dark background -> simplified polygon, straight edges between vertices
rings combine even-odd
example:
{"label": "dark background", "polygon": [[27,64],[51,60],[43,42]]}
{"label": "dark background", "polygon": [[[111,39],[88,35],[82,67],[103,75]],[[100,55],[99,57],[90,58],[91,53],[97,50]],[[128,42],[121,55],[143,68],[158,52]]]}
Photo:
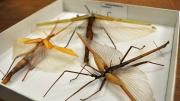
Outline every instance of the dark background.
{"label": "dark background", "polygon": [[[24,18],[30,15],[36,11],[55,1],[56,0],[0,0],[0,32],[4,30],[9,27],[18,22]],[[124,3],[140,5],[149,6],[153,7],[164,8],[180,10],[180,0],[104,0],[105,1],[119,2]],[[178,54],[178,61],[177,68],[178,68],[176,80],[176,86],[175,101],[180,101],[180,65],[180,57]],[[180,49],[179,52],[180,54]]]}

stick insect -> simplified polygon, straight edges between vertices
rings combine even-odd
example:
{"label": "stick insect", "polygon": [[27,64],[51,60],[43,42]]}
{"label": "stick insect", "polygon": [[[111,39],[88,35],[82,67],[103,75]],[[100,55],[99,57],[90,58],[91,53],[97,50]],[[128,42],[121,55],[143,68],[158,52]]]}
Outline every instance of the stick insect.
{"label": "stick insect", "polygon": [[[124,31],[119,32],[118,34],[114,34],[114,37],[117,38],[117,35],[122,32],[123,35],[130,36],[126,33],[134,33],[136,31],[138,32],[132,37],[142,36],[144,36],[140,34],[139,36],[139,33],[145,33],[139,30],[141,29],[145,29],[147,34],[152,33],[155,29],[155,27],[150,24],[145,23],[132,20],[124,19],[115,18],[108,16],[107,16],[96,14],[90,11],[86,4],[85,6],[89,14],[88,15],[78,16],[74,18],[62,20],[58,20],[49,22],[43,22],[38,24],[38,26],[53,25],[51,24],[60,23],[74,22],[81,21],[87,21],[86,34],[86,38],[90,40],[94,40],[93,39],[95,32],[95,28],[98,28],[95,26],[100,26],[99,28],[104,31],[105,34],[107,35],[114,47],[115,48],[116,48],[116,44],[115,46],[113,39],[111,38],[112,34],[110,36],[110,33],[106,30],[109,29],[113,30],[112,27],[111,28],[113,22],[119,22],[119,25],[114,25],[115,27],[119,26],[120,27],[115,29],[115,30],[119,29]],[[85,48],[84,63],[88,64],[89,62],[89,50],[86,48]],[[130,32],[126,32],[125,34],[124,30],[128,31],[129,30],[133,30]],[[121,35],[121,39],[123,39],[122,37]],[[71,39],[73,36],[72,34],[72,36]],[[69,41],[70,42],[71,38]]]}
{"label": "stick insect", "polygon": [[[169,43],[169,41],[162,45],[156,48],[142,54],[131,59],[124,61],[128,54],[132,48],[141,49],[143,49],[133,46],[131,46],[123,57],[122,53],[121,55],[121,52],[113,48],[108,46],[102,45],[94,41],[90,41],[90,40],[83,37],[79,34],[78,35],[79,37],[83,43],[93,55],[94,59],[95,62],[98,69],[95,68],[87,64],[83,67],[81,67],[90,73],[86,73],[70,71],[67,70],[63,72],[48,90],[44,95],[45,97],[48,93],[60,78],[66,73],[72,73],[87,76],[95,78],[94,79],[90,81],[83,86],[71,95],[64,101],[66,101],[72,97],[83,89],[90,84],[95,81],[99,79],[103,80],[102,81],[100,86],[98,90],[86,98],[80,100],[86,100],[90,98],[96,94],[101,91],[106,82],[108,81],[115,85],[119,86],[125,93],[130,100],[135,101],[154,101],[154,99],[152,91],[148,82],[146,76],[142,71],[135,67],[148,63],[161,66],[165,66],[164,65],[156,63],[149,61],[143,61],[138,63],[130,64],[142,58],[162,49],[166,47]],[[97,73],[93,73],[89,71],[86,67],[87,66],[95,71]],[[117,74],[118,73],[121,75],[117,76]]]}
{"label": "stick insect", "polygon": [[[35,46],[30,50],[15,57],[15,58],[9,68],[7,72],[2,79],[2,83],[5,84],[7,84],[10,80],[13,75],[22,69],[26,67],[28,68],[28,69],[22,81],[24,81],[28,73],[35,68],[35,66],[41,62],[46,56],[47,54],[47,50],[55,48],[53,49],[55,49],[63,53],[73,56],[77,56],[77,55],[73,50],[66,48],[58,46],[55,45],[50,42],[50,39],[54,37],[69,27],[72,23],[71,23],[67,25],[67,26],[60,30],[56,32],[55,31],[57,25],[54,26],[50,33],[47,37],[43,39],[44,38],[29,39],[31,38],[24,38],[20,39],[22,40],[24,44],[35,44]],[[11,68],[16,60],[21,57],[23,57],[15,66],[11,71]]]}

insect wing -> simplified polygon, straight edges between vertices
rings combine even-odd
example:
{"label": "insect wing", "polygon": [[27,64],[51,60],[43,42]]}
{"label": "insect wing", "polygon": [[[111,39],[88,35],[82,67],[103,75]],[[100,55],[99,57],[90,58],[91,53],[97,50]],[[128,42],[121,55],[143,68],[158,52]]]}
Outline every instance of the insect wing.
{"label": "insect wing", "polygon": [[124,41],[136,39],[146,36],[154,32],[155,32],[156,28],[151,25],[148,25],[134,24],[122,22],[110,21],[103,20],[99,21],[98,19],[98,23],[100,23],[100,25],[106,29],[110,34],[111,37],[117,41]]}
{"label": "insect wing", "polygon": [[104,71],[105,67],[107,67],[107,65],[104,61],[101,56],[96,53],[90,46],[91,42],[90,44],[90,40],[89,42],[86,38],[82,37],[78,32],[77,34],[81,40],[84,44],[89,50],[93,55],[94,59],[95,62],[100,71]]}
{"label": "insect wing", "polygon": [[77,63],[75,60],[77,60],[77,57],[71,56],[58,51],[56,49],[52,48],[52,49],[47,50],[47,54],[43,60],[37,65],[37,70],[38,70],[46,72],[54,72],[52,73],[60,72],[64,71],[67,67],[71,67],[78,64]]}
{"label": "insect wing", "polygon": [[33,56],[31,61],[29,61],[30,64],[29,68],[32,69],[36,67],[40,62],[41,64],[41,60],[42,62],[44,58],[45,59],[47,55],[47,50],[45,46],[39,46],[39,48],[38,46],[34,52],[33,51]]}
{"label": "insect wing", "polygon": [[17,42],[13,44],[13,58],[14,58],[20,54],[25,53],[29,51],[35,47],[35,44],[25,44],[19,41],[17,41]]}
{"label": "insect wing", "polygon": [[108,67],[116,65],[120,63],[122,56],[123,56],[121,52],[112,47],[105,45],[100,44],[97,42],[93,40],[94,41],[91,41],[90,47],[99,55],[101,56],[104,61],[108,66]]}
{"label": "insect wing", "polygon": [[135,97],[137,101],[155,101],[152,90],[148,82],[148,80],[145,74],[140,70],[138,68],[132,67],[133,68],[128,68],[122,69],[118,71],[116,72],[118,72],[118,76],[124,83],[127,87],[131,94]]}
{"label": "insect wing", "polygon": [[94,16],[98,19],[102,20],[111,21],[122,22],[134,24],[147,25],[151,25],[151,24],[139,21],[133,20],[128,19],[116,18],[109,16],[100,15],[98,14],[94,14]]}

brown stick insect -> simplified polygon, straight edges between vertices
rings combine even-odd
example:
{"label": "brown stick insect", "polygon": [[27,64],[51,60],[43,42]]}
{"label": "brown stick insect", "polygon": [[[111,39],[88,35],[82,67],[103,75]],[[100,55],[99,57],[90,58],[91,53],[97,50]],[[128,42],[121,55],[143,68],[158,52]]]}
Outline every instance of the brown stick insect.
{"label": "brown stick insect", "polygon": [[[121,53],[121,52],[113,48],[108,46],[102,45],[94,41],[84,38],[79,34],[78,35],[79,37],[84,44],[93,55],[94,59],[95,62],[98,69],[86,64],[82,69],[84,69],[90,73],[88,74],[89,73],[76,72],[67,70],[63,72],[48,90],[45,94],[44,98],[47,94],[59,79],[66,73],[72,73],[87,76],[95,78],[94,79],[90,81],[83,86],[71,95],[64,101],[66,101],[72,97],[83,89],[90,84],[95,81],[99,79],[103,80],[102,81],[100,86],[98,90],[89,96],[80,100],[86,100],[90,98],[96,94],[101,91],[106,82],[108,81],[115,85],[120,87],[125,93],[130,100],[135,101],[140,101],[138,100],[145,101],[154,101],[153,93],[149,84],[147,81],[146,75],[140,70],[135,67],[148,63],[161,66],[165,66],[164,65],[156,63],[149,61],[143,61],[138,63],[130,64],[142,58],[162,49],[166,47],[169,43],[169,41],[162,45],[154,49],[148,51],[140,55],[128,60],[124,61],[131,49],[135,48],[141,50],[144,46],[140,48],[134,46],[130,46],[130,47],[127,51],[124,56]],[[97,73],[93,73],[89,71],[86,67],[86,66],[94,70]],[[118,73],[119,75],[116,74]]]}
{"label": "brown stick insect", "polygon": [[[89,14],[87,15],[79,16],[69,19],[59,20],[47,22],[43,22],[38,24],[38,26],[43,26],[50,25],[58,23],[58,24],[70,22],[86,21],[87,22],[86,33],[86,38],[90,40],[93,40],[93,37],[96,35],[94,34],[99,32],[96,32],[96,28],[98,28],[104,31],[103,33],[105,33],[107,35],[114,47],[115,49],[116,47],[116,45],[115,45],[111,36],[115,36],[113,37],[116,38],[118,37],[116,36],[120,34],[111,34],[107,31],[111,29],[112,31],[115,30],[118,32],[117,29],[120,29],[119,33],[121,33],[127,36],[130,36],[127,34],[131,33],[131,38],[133,34],[135,35],[132,37],[137,38],[135,37],[139,36],[138,39],[141,35],[141,37],[147,34],[152,33],[155,29],[155,27],[150,24],[137,21],[126,19],[115,18],[108,16],[106,16],[98,14],[91,12],[89,8],[88,8],[86,4],[85,7],[87,10]],[[84,63],[88,64],[89,62],[89,50],[86,48],[85,48]],[[111,25],[113,25],[115,29],[112,29]],[[147,33],[143,35],[142,33]],[[73,36],[72,34],[71,39]],[[135,31],[137,33],[134,33]],[[122,36],[121,39],[123,39]],[[102,35],[101,33],[100,36]],[[69,41],[70,42],[71,38]],[[100,27],[97,27],[98,26]],[[144,30],[141,30],[142,29]],[[129,31],[131,32],[128,32]]]}
{"label": "brown stick insect", "polygon": [[[53,49],[53,48],[63,53],[73,56],[77,56],[77,55],[73,50],[66,48],[58,46],[55,45],[50,42],[50,39],[54,37],[63,31],[71,25],[73,23],[70,23],[62,29],[56,32],[55,31],[57,24],[54,27],[51,31],[49,35],[45,38],[35,38],[37,39],[23,38],[22,40],[24,44],[35,44],[35,46],[30,50],[15,57],[15,58],[9,68],[7,72],[2,79],[2,83],[5,84],[7,84],[10,80],[13,75],[22,69],[26,67],[28,68],[28,69],[22,81],[24,81],[24,80],[29,72],[34,69],[36,65],[40,63],[45,57],[46,59],[47,54],[47,50]],[[11,71],[11,68],[16,60],[21,57],[23,57],[15,66]]]}

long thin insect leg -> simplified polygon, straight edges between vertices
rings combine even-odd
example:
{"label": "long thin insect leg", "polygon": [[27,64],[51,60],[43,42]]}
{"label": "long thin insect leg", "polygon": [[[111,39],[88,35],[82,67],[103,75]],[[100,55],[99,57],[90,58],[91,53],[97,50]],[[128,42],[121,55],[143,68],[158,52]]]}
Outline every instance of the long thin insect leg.
{"label": "long thin insect leg", "polygon": [[[119,65],[125,66],[128,65],[128,64],[133,62],[144,57],[149,55],[153,53],[166,47],[170,42],[168,40],[166,43],[160,46],[145,53],[135,57],[131,59],[126,61]],[[116,67],[113,67],[108,70],[111,70],[118,69],[119,67],[120,66]]]}
{"label": "long thin insect leg", "polygon": [[64,101],[66,101],[72,97],[80,91],[91,83],[95,81],[96,79],[92,80],[91,81],[87,83],[75,92]]}
{"label": "long thin insect leg", "polygon": [[101,72],[92,66],[88,64],[85,66],[87,66],[99,73],[101,73]]}
{"label": "long thin insect leg", "polygon": [[81,72],[82,74],[83,69],[84,70],[86,65],[84,65],[80,71],[76,76],[76,77],[70,80],[70,82],[77,79],[79,76]]}
{"label": "long thin insect leg", "polygon": [[135,64],[129,65],[132,66],[136,66],[134,67],[141,65],[148,63],[157,65],[161,66],[165,66],[164,65],[156,63],[149,61],[142,61],[144,62],[140,62]]}
{"label": "long thin insect leg", "polygon": [[91,73],[88,69],[84,68],[89,74],[93,75],[93,73]]}
{"label": "long thin insect leg", "polygon": [[116,50],[117,48],[114,42],[110,36],[107,30],[103,27],[104,30],[106,34],[110,40],[113,45]]}
{"label": "long thin insect leg", "polygon": [[71,35],[69,40],[68,41],[68,42],[64,48],[67,48],[70,42],[74,35],[76,31],[77,28],[77,26]]}
{"label": "long thin insect leg", "polygon": [[[80,72],[78,73],[83,73],[82,72],[84,69],[89,73],[92,75],[94,74],[92,73],[88,70],[86,69],[86,65],[87,66],[96,71],[99,73],[100,73],[98,70],[91,66],[87,64],[85,64],[82,68]],[[79,76],[79,74],[74,78],[75,79],[70,80],[70,82],[78,78]]]}
{"label": "long thin insect leg", "polygon": [[35,68],[31,63],[32,62],[29,62],[29,66],[27,71],[22,80],[23,82],[31,70]]}
{"label": "long thin insect leg", "polygon": [[131,63],[140,59],[153,53],[166,47],[170,42],[168,40],[166,43],[158,47],[147,52],[135,57],[124,62],[119,65],[109,68],[108,67],[108,71],[116,70],[117,69],[121,67],[121,66],[125,66]]}
{"label": "long thin insect leg", "polygon": [[85,73],[81,73],[72,71],[70,71],[67,70],[63,72],[55,81],[50,87],[44,95],[43,97],[45,97],[52,88],[58,81],[64,74],[69,72],[70,73],[79,74],[80,75],[91,76],[91,77],[93,76]]}
{"label": "long thin insect leg", "polygon": [[142,48],[139,48],[134,46],[130,46],[129,48],[123,57],[121,61],[121,63],[122,63],[132,48],[139,49],[137,50],[142,50],[145,46],[146,45],[142,46]]}
{"label": "long thin insect leg", "polygon": [[27,54],[28,53],[24,53],[22,54],[21,54],[15,57],[13,61],[8,69],[8,70],[4,76],[3,76],[2,80],[5,78],[11,69],[15,61],[19,58]]}
{"label": "long thin insect leg", "polygon": [[28,69],[22,80],[22,83],[24,81],[28,74],[31,70],[32,69]]}
{"label": "long thin insect leg", "polygon": [[104,78],[101,84],[99,89],[91,95],[88,97],[84,99],[81,99],[81,101],[84,101],[88,99],[96,94],[101,91],[106,81],[106,78]]}

